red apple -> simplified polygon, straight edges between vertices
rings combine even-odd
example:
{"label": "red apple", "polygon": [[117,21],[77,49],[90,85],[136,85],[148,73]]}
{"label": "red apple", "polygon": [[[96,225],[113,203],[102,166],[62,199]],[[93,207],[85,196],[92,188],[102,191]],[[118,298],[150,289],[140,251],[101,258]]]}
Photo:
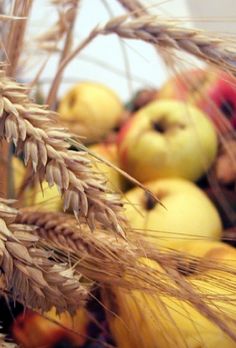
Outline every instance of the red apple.
{"label": "red apple", "polygon": [[86,343],[87,338],[86,331],[90,319],[87,310],[82,307],[78,309],[73,317],[67,312],[62,313],[59,317],[56,313],[55,307],[43,316],[30,310],[25,311],[17,317],[12,326],[12,334],[15,340],[19,343],[21,347],[28,348],[37,348],[41,347],[48,348],[59,346],[60,344],[66,347],[79,347]]}
{"label": "red apple", "polygon": [[232,76],[223,71],[208,68],[207,70],[197,69],[184,71],[170,79],[159,91],[158,98],[171,98],[190,102],[194,104],[206,113],[214,122],[217,128],[221,133],[225,133],[232,129],[232,127],[236,129],[236,79]]}

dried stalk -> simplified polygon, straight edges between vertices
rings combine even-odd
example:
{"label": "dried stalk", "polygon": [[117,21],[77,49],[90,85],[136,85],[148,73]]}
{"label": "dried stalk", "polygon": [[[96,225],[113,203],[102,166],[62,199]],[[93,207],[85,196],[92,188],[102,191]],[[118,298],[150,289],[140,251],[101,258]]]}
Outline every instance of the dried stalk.
{"label": "dried stalk", "polygon": [[70,32],[70,27],[73,26],[74,17],[76,16],[76,10],[79,0],[65,0],[64,2],[60,1],[56,2],[55,1],[51,1],[53,5],[59,6],[58,7],[58,14],[59,16],[56,22],[45,32],[36,37],[35,39],[38,44],[40,49],[43,49],[47,47],[47,45],[53,44],[57,46],[58,43],[69,30]]}
{"label": "dried stalk", "polygon": [[[66,58],[69,53],[71,46],[72,36],[76,18],[78,5],[79,5],[79,0],[71,0],[66,2],[68,6],[69,4],[69,8],[67,12],[69,15],[69,26],[66,32],[66,36],[64,44],[64,47],[62,51],[59,63],[59,66]],[[56,102],[57,91],[59,87],[61,81],[61,77],[59,78],[58,78],[55,85],[54,86],[54,100],[50,100],[48,97],[48,105],[52,106],[52,104]]]}
{"label": "dried stalk", "polygon": [[30,11],[32,3],[32,0],[27,0],[22,2],[21,0],[14,0],[14,7],[12,15],[18,17],[22,17],[22,20],[15,20],[11,21],[9,31],[5,45],[8,63],[6,71],[7,71],[7,75],[14,76],[17,69],[17,65],[20,57],[20,52],[22,48],[24,37],[27,21],[27,17]]}
{"label": "dried stalk", "polygon": [[233,45],[228,42],[228,48],[225,48],[225,40],[218,38],[212,38],[202,31],[178,27],[174,21],[164,21],[154,16],[141,16],[136,19],[129,20],[127,16],[122,16],[109,21],[101,30],[101,34],[108,34],[115,33],[121,37],[129,39],[136,39],[148,42],[163,48],[184,51],[198,58],[235,74],[236,54],[235,45]]}
{"label": "dried stalk", "polygon": [[52,260],[53,254],[38,246],[39,238],[32,234],[32,228],[21,224],[15,224],[15,220],[17,215],[17,210],[8,206],[9,201],[0,199],[0,224],[1,228],[0,237],[0,247],[1,287],[0,291],[2,294],[6,293],[14,299],[28,306],[39,310],[46,311],[55,305],[59,312],[66,310],[72,312],[76,310],[78,303],[82,303],[86,300],[88,293],[87,285],[82,285],[80,281],[81,275],[77,274],[66,264],[58,263]]}
{"label": "dried stalk", "polygon": [[76,55],[80,53],[99,33],[99,32],[98,28],[95,28],[95,29],[91,31],[89,35],[84,39],[76,49],[71,52],[66,57],[61,63],[52,82],[51,86],[46,103],[47,105],[52,106],[53,103],[56,98],[57,90],[59,82],[65,69],[71,60],[76,57]]}
{"label": "dried stalk", "polygon": [[78,152],[70,151],[68,139],[72,136],[57,124],[56,114],[43,107],[32,103],[26,95],[26,91],[24,87],[8,79],[3,72],[0,75],[0,135],[1,139],[5,138],[9,142],[13,142],[19,152],[23,152],[24,156],[25,164],[32,164],[33,170],[38,175],[40,182],[46,179],[50,186],[57,185],[64,199],[64,210],[71,208],[78,219],[84,218],[92,230],[95,229],[96,222],[100,222],[107,228],[120,234],[124,235],[125,222],[122,212],[122,204],[119,196],[109,191],[102,175],[93,171],[90,159],[85,149]]}
{"label": "dried stalk", "polygon": [[[36,38],[37,45],[39,49],[45,51],[51,55],[53,53],[60,52],[60,56],[59,65],[60,67],[61,62],[65,59],[70,50],[73,37],[72,35],[77,14],[77,9],[79,5],[80,0],[67,0],[63,1],[51,1],[52,4],[58,6],[58,13],[59,17],[58,19],[49,30],[37,37]],[[58,44],[63,38],[65,36],[64,46],[62,50],[60,50]],[[55,90],[59,88],[61,77],[56,81]],[[43,70],[45,66],[40,69],[38,76],[34,79],[37,81]],[[47,104],[51,106],[56,100],[53,101]],[[55,99],[56,97],[56,91],[55,93]]]}

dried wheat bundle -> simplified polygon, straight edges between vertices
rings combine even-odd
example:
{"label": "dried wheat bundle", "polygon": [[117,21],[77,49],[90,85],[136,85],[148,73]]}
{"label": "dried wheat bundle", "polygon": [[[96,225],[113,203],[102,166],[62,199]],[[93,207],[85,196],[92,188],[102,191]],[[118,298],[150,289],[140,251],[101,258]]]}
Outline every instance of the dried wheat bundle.
{"label": "dried wheat bundle", "polygon": [[[52,249],[64,250],[66,257],[70,256],[70,260],[77,270],[85,276],[103,286],[108,287],[117,286],[122,288],[126,291],[141,290],[155,296],[167,295],[188,302],[206,317],[215,323],[225,332],[236,340],[234,330],[236,323],[233,318],[214,305],[218,299],[218,295],[213,293],[205,293],[193,286],[186,275],[194,273],[207,284],[216,284],[220,281],[215,275],[215,270],[221,277],[222,287],[228,290],[222,297],[222,302],[229,303],[235,300],[233,295],[236,290],[236,285],[228,280],[236,273],[235,269],[226,264],[191,256],[174,250],[157,250],[141,239],[137,242],[137,238],[132,238],[128,241],[110,234],[108,240],[103,231],[96,230],[93,235],[86,231],[86,225],[78,226],[73,216],[57,213],[42,213],[22,210],[17,217],[17,222],[36,227],[33,232]],[[140,262],[141,258],[147,261],[146,257],[156,261],[162,268],[155,268],[147,262]],[[63,254],[60,253],[59,258],[63,260]]]}
{"label": "dried wheat bundle", "polygon": [[57,124],[56,114],[50,111],[45,108],[32,103],[25,94],[27,89],[6,77],[3,71],[0,74],[0,119],[1,130],[0,135],[2,139],[5,138],[9,143],[13,141],[18,151],[23,152],[25,164],[31,163],[41,182],[46,179],[50,186],[57,185],[64,199],[64,210],[71,208],[78,219],[85,218],[91,229],[95,229],[96,221],[101,223],[108,229],[124,234],[124,227],[125,223],[122,214],[122,204],[118,195],[108,191],[102,175],[92,170],[91,161],[85,149],[78,152],[70,151],[69,149],[70,145],[68,141],[71,135]]}
{"label": "dried wheat bundle", "polygon": [[88,294],[88,290],[86,285],[82,285],[80,281],[81,275],[77,274],[65,263],[58,263],[53,260],[53,253],[46,250],[38,246],[39,238],[32,234],[32,228],[21,224],[14,224],[18,212],[13,208],[9,207],[9,201],[0,199],[0,222],[1,230],[0,234],[1,276],[1,286],[0,293],[7,294],[16,300],[26,305],[43,311],[49,310],[54,304],[58,311],[68,310],[72,312],[77,308],[78,304],[84,302]]}
{"label": "dried wheat bundle", "polygon": [[114,33],[123,38],[136,39],[148,42],[163,48],[184,51],[218,67],[228,70],[235,74],[236,51],[235,46],[235,42],[228,40],[226,49],[225,43],[225,39],[221,39],[217,37],[211,37],[202,31],[194,29],[181,28],[176,22],[169,20],[164,20],[155,16],[141,15],[136,19],[131,19],[127,16],[123,16],[115,18],[108,22],[101,30],[101,34],[107,34]]}

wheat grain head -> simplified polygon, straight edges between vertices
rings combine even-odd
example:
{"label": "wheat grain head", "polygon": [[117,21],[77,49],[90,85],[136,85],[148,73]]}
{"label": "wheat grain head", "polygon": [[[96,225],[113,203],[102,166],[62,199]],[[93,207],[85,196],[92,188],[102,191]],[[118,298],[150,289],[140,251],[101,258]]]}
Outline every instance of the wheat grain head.
{"label": "wheat grain head", "polygon": [[1,287],[0,292],[9,296],[30,307],[43,311],[48,310],[54,305],[59,312],[66,310],[71,312],[75,311],[79,303],[83,303],[86,299],[88,294],[88,290],[86,284],[81,284],[81,275],[77,274],[68,266],[68,263],[57,263],[53,258],[53,253],[47,250],[40,245],[38,237],[32,234],[32,227],[14,223],[17,215],[17,210],[8,205],[12,202],[1,199],[0,202],[0,256],[1,278]]}
{"label": "wheat grain head", "polygon": [[46,179],[50,186],[56,184],[64,200],[64,210],[70,208],[78,219],[84,218],[92,230],[95,229],[96,222],[102,223],[108,229],[124,235],[125,223],[121,201],[119,195],[109,191],[102,175],[93,171],[89,156],[84,148],[77,152],[69,150],[70,145],[68,141],[71,136],[57,121],[57,115],[44,107],[36,105],[30,101],[26,95],[26,89],[20,85],[6,77],[3,71],[0,74],[0,137],[14,143],[18,152],[23,152],[25,164],[31,163],[34,171],[38,176],[40,182]]}

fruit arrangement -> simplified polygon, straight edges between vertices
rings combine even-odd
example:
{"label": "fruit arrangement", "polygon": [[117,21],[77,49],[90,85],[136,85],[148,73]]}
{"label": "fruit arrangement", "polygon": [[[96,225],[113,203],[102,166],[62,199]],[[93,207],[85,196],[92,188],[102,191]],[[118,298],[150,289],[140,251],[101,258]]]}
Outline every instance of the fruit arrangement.
{"label": "fruit arrangement", "polygon": [[[41,75],[46,65],[41,62],[35,77],[22,85],[24,77],[21,51],[30,52],[25,33],[32,2],[13,0],[11,8],[4,2],[0,13],[0,24],[3,34],[4,50],[0,45],[0,134],[1,138],[0,255],[0,347],[45,348],[101,348],[106,347],[129,348],[173,348],[236,347],[235,321],[236,265],[236,199],[235,192],[236,172],[235,165],[236,143],[236,86],[234,49],[229,45],[226,50],[220,41],[201,32],[176,26],[170,21],[158,21],[136,0],[118,0],[127,12],[125,16],[110,19],[105,24],[97,26],[77,47],[72,47],[73,31],[79,8],[78,0],[50,1],[58,15],[58,20],[50,30],[37,38],[36,49],[47,54],[46,64],[52,54],[60,54],[59,64],[46,92],[40,90]],[[203,68],[185,69],[171,77],[159,88],[143,88],[126,101],[111,87],[95,80],[81,80],[79,74],[65,91],[57,93],[63,82],[63,72],[71,61],[97,36],[115,34],[128,40],[137,39],[154,45],[160,57],[173,62],[175,51],[191,54],[207,63]]]}

